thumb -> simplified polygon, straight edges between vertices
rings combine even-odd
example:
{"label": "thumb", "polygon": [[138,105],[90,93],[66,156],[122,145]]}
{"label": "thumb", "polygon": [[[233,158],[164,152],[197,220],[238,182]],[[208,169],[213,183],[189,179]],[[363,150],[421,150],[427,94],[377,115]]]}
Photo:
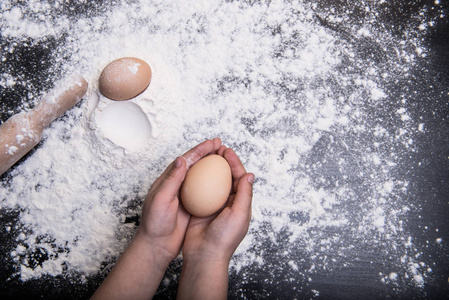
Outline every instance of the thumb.
{"label": "thumb", "polygon": [[161,182],[159,184],[157,193],[168,201],[172,201],[178,194],[179,190],[186,175],[187,169],[186,160],[182,157],[177,157],[173,163],[169,165],[160,178]]}

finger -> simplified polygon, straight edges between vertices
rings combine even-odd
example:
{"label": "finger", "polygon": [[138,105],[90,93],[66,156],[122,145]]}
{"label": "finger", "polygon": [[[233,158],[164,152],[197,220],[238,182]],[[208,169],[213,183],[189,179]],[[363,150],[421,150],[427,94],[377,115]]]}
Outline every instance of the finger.
{"label": "finger", "polygon": [[167,168],[158,180],[157,194],[161,195],[161,198],[166,199],[171,202],[177,196],[182,183],[185,177],[187,170],[186,161],[181,157],[177,157],[175,161],[167,167]]}
{"label": "finger", "polygon": [[227,202],[226,203],[226,207],[232,207],[234,201],[235,195],[236,194],[231,194],[233,195],[230,195]]}
{"label": "finger", "polygon": [[251,216],[251,207],[252,203],[253,191],[254,174],[248,173],[241,177],[238,183],[237,190],[232,203],[231,210],[240,212],[248,214],[250,220]]}
{"label": "finger", "polygon": [[224,152],[224,157],[228,162],[231,168],[231,172],[234,179],[238,179],[245,174],[246,174],[246,171],[242,163],[239,158],[236,154],[233,149],[229,148],[227,148]]}
{"label": "finger", "polygon": [[[185,162],[187,166],[187,170],[196,162],[204,156],[215,150],[219,148],[221,144],[221,140],[218,138],[211,140],[207,140],[196,146],[182,155],[181,157]],[[164,178],[164,173],[155,181],[151,189],[154,190],[159,187]],[[170,166],[164,171],[169,172]]]}
{"label": "finger", "polygon": [[247,173],[242,163],[236,154],[231,148],[227,148],[224,152],[224,157],[228,162],[231,168],[231,173],[234,181],[233,190],[234,191],[236,191],[237,187],[237,183],[242,176]]}
{"label": "finger", "polygon": [[218,155],[222,156],[224,155],[224,151],[228,148],[224,145],[221,145],[217,152]]}
{"label": "finger", "polygon": [[202,158],[208,154],[216,152],[220,148],[221,144],[221,139],[217,138],[216,138],[212,140],[207,140],[200,144],[196,146],[181,156],[186,160],[187,169],[188,169],[194,164]]}

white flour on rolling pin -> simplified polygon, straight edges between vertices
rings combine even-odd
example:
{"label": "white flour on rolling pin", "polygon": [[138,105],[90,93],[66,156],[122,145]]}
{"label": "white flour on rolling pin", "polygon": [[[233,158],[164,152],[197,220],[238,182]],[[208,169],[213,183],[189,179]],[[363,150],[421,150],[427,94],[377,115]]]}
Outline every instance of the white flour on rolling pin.
{"label": "white flour on rolling pin", "polygon": [[28,112],[23,112],[15,115],[10,118],[0,126],[0,147],[4,144],[4,149],[0,151],[0,176],[41,141],[42,132],[48,125],[63,114],[81,100],[87,89],[87,82],[80,76],[75,76],[58,84],[48,95],[44,96],[43,100],[34,108]]}
{"label": "white flour on rolling pin", "polygon": [[[136,1],[131,4],[108,7],[105,12],[86,17],[81,16],[72,23],[45,5],[23,6],[6,11],[3,33],[22,42],[29,36],[44,39],[49,36],[68,35],[54,54],[66,74],[80,69],[91,87],[82,106],[71,110],[70,116],[54,123],[44,132],[45,143],[30,157],[11,172],[11,178],[0,187],[1,207],[19,207],[23,233],[18,237],[16,250],[12,254],[18,267],[17,274],[24,280],[45,275],[90,276],[104,269],[101,262],[112,263],[128,243],[134,231],[134,223],[126,223],[127,218],[140,214],[141,204],[151,183],[174,158],[204,139],[220,136],[226,145],[234,147],[248,170],[256,174],[252,224],[248,235],[239,248],[231,264],[233,271],[249,282],[256,271],[274,274],[263,283],[273,287],[280,281],[297,282],[298,288],[313,281],[315,274],[347,266],[360,259],[357,255],[368,248],[386,255],[389,263],[375,271],[378,280],[390,284],[404,282],[419,286],[424,285],[431,271],[432,261],[414,241],[406,226],[408,213],[420,214],[420,204],[409,202],[407,180],[398,175],[397,169],[402,159],[415,149],[414,138],[425,133],[425,125],[408,112],[407,105],[414,96],[414,85],[397,100],[392,96],[391,81],[407,82],[410,72],[427,53],[418,26],[406,28],[410,34],[400,39],[373,22],[349,24],[348,15],[320,9],[303,1],[293,3],[274,1],[269,5],[211,1],[199,3]],[[96,118],[109,102],[97,95],[97,83],[102,67],[112,60],[126,56],[136,56],[151,64],[153,76],[149,89],[131,101],[139,106],[151,124],[150,144],[144,151],[130,151],[113,143],[100,132]],[[382,59],[382,64],[377,64],[338,33],[322,26],[314,16],[320,12],[331,22],[343,27],[353,40],[370,40]],[[383,103],[394,103],[390,113],[396,124],[393,129],[373,118],[372,111],[381,111]],[[33,253],[42,253],[49,257],[42,262],[31,264]],[[269,260],[267,248],[279,246],[277,260]],[[14,83],[14,74],[3,74],[4,86]],[[32,15],[37,13],[43,19],[37,32]],[[361,9],[371,18],[376,19],[375,7]],[[357,187],[348,183],[353,180],[363,183]]]}

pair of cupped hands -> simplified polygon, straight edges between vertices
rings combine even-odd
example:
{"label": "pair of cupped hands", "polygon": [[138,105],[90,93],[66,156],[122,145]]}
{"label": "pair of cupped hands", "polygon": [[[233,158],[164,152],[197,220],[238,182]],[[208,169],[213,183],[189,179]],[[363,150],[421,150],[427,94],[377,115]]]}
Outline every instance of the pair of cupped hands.
{"label": "pair of cupped hands", "polygon": [[[252,184],[255,176],[251,173],[247,173],[241,161],[232,149],[224,146],[219,138],[214,139],[203,142],[176,159],[154,183],[149,192],[143,208],[141,224],[138,229],[137,238],[144,240],[152,247],[160,253],[160,257],[170,261],[176,257],[182,249],[184,261],[189,259],[198,260],[210,259],[229,261],[237,247],[247,233],[251,217]],[[191,215],[183,208],[179,193],[180,188],[189,168],[198,161],[209,154],[217,154],[224,157],[230,165],[232,176],[232,190],[225,208],[219,212],[211,216],[203,218],[198,218]]]}
{"label": "pair of cupped hands", "polygon": [[[147,299],[152,297],[156,291],[170,262],[180,254],[182,248],[183,265],[178,288],[178,299],[226,299],[228,283],[228,268],[231,257],[248,231],[251,215],[252,189],[254,178],[253,173],[247,173],[241,161],[233,150],[223,145],[219,138],[203,142],[175,159],[153,184],[148,193],[143,208],[141,222],[134,238],[92,298],[97,299]],[[224,157],[230,165],[232,177],[232,189],[225,207],[220,211],[208,217],[200,218],[191,215],[183,208],[180,196],[180,189],[189,168],[202,158],[210,154],[217,154]]]}

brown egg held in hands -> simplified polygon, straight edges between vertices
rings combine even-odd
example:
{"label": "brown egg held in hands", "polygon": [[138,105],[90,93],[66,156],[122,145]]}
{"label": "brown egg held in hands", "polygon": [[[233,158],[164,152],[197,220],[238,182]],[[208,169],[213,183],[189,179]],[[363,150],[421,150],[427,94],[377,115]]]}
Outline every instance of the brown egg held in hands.
{"label": "brown egg held in hands", "polygon": [[99,88],[101,93],[106,97],[112,100],[116,100],[120,101],[124,100],[128,100],[135,97],[143,92],[150,84],[152,75],[152,71],[149,65],[144,61],[140,59],[132,57],[125,57],[113,61],[104,68],[99,79]]}
{"label": "brown egg held in hands", "polygon": [[221,156],[213,154],[203,158],[192,166],[187,173],[181,189],[181,200],[185,209],[194,216],[201,217],[206,217],[211,215],[223,208],[230,194],[232,183],[232,178],[231,169],[227,161]]}

